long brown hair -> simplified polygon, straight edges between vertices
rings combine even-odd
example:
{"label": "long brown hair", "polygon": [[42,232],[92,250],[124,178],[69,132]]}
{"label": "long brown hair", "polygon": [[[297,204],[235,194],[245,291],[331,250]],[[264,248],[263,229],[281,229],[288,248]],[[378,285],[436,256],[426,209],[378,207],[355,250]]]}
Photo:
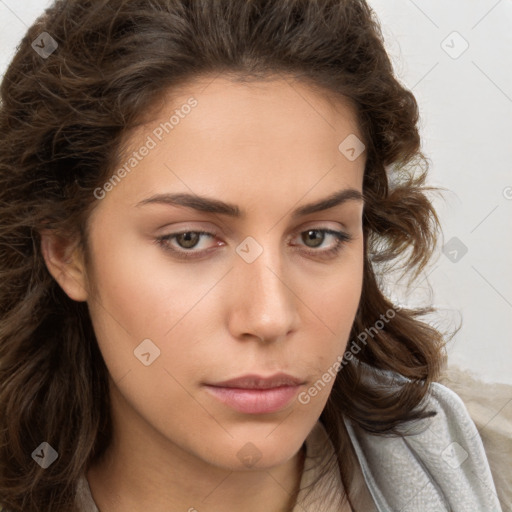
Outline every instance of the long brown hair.
{"label": "long brown hair", "polygon": [[[15,512],[73,511],[75,484],[87,466],[103,454],[111,439],[107,369],[100,354],[86,304],[71,301],[48,272],[40,248],[40,231],[48,228],[63,237],[72,237],[87,250],[87,220],[96,203],[93,191],[110,177],[119,161],[123,142],[165,91],[201,75],[226,73],[238,80],[262,80],[273,74],[286,74],[353,102],[367,154],[363,190],[365,196],[364,219],[365,256],[362,297],[350,335],[355,341],[389,309],[395,310],[393,318],[361,343],[353,358],[344,359],[321,419],[334,445],[343,482],[347,489],[355,459],[342,418],[346,417],[357,427],[377,435],[393,433],[398,426],[429,414],[418,407],[444,361],[444,335],[419,317],[432,310],[399,308],[384,294],[380,280],[390,267],[400,264],[404,274],[417,277],[432,256],[440,223],[427,195],[426,176],[429,162],[420,150],[418,106],[413,95],[395,76],[376,17],[364,0],[58,0],[33,24],[20,44],[1,84],[0,139],[0,504]],[[373,385],[361,377],[364,368],[386,369],[406,377],[397,393]],[[43,470],[30,455],[43,442],[48,442],[58,453],[58,462]],[[31,44],[45,36],[47,55],[42,55]]]}

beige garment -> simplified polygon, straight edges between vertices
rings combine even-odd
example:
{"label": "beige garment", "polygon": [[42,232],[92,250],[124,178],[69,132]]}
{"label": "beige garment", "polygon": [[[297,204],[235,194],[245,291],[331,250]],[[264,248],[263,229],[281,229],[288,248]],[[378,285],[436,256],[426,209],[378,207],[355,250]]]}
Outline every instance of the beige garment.
{"label": "beige garment", "polygon": [[483,443],[500,502],[504,512],[512,512],[512,385],[500,383],[491,383],[483,381],[467,370],[464,370],[452,365],[444,370],[439,380],[444,385],[456,392],[465,404],[469,413],[477,428]]}

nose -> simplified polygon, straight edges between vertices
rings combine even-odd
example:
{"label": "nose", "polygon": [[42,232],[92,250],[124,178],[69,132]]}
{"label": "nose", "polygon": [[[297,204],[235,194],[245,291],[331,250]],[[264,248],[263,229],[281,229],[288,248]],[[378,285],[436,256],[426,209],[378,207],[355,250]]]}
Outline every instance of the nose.
{"label": "nose", "polygon": [[229,324],[229,330],[236,339],[259,339],[264,342],[269,342],[283,340],[292,332],[297,329],[299,322],[299,312],[297,308],[300,301],[294,292],[290,277],[290,272],[283,270],[282,258],[277,251],[271,253],[266,247],[260,256],[254,261],[249,263],[236,256],[233,270],[230,277]]}

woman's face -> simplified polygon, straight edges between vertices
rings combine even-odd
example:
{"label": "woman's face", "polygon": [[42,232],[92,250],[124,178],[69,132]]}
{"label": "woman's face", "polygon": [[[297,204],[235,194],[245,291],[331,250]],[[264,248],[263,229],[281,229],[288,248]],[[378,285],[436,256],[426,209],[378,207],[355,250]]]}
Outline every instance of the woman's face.
{"label": "woman's face", "polygon": [[[300,210],[348,189],[361,193],[365,158],[356,136],[361,139],[351,107],[333,103],[305,85],[280,80],[242,85],[220,78],[194,82],[177,90],[154,120],[133,134],[123,170],[97,191],[97,206],[90,218],[90,255],[87,300],[97,339],[112,380],[112,404],[116,436],[140,440],[139,450],[178,453],[228,469],[267,468],[283,463],[296,454],[322,412],[334,380],[325,376],[344,352],[361,294],[363,266],[362,203],[355,193],[327,209]],[[285,373],[293,379],[259,380]],[[224,382],[250,376],[237,383]]]}

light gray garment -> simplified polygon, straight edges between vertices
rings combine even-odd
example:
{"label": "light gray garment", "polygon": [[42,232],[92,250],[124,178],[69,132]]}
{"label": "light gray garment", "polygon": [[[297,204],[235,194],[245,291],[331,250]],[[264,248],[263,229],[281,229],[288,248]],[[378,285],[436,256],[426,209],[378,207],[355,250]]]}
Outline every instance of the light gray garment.
{"label": "light gray garment", "polygon": [[[502,512],[480,436],[461,399],[453,391],[438,383],[433,383],[427,399],[428,410],[434,410],[437,414],[433,417],[419,422],[422,431],[405,437],[387,437],[371,435],[355,427],[345,418],[345,423],[358,458],[367,488],[374,503],[360,512]],[[322,425],[319,421],[306,440],[305,470],[301,480],[301,488],[314,479],[318,459],[312,463],[315,453],[322,453],[321,459],[326,461],[333,455],[333,449]],[[339,505],[335,503],[325,503],[324,491],[313,492],[306,500],[301,490],[294,512],[339,512]],[[92,498],[85,475],[79,482],[77,497],[81,512],[99,512]],[[324,478],[324,482],[332,481],[336,486],[341,486],[339,473],[334,465]],[[325,450],[319,450],[319,443],[323,443]]]}
{"label": "light gray garment", "polygon": [[356,429],[345,419],[345,423],[357,454],[366,483],[379,512],[502,512],[481,438],[462,401],[452,390],[438,383],[432,383],[429,396],[427,409],[436,411],[436,416],[420,421],[425,429],[420,433],[402,437],[383,437],[373,436]]}

